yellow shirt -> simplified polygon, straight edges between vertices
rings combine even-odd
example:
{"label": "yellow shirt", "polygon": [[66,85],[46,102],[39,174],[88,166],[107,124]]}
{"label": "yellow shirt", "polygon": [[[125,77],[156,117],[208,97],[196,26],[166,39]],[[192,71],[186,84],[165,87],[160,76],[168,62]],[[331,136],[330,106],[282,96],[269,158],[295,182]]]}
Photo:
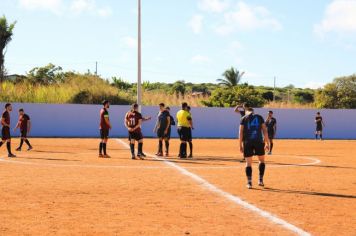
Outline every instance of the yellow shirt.
{"label": "yellow shirt", "polygon": [[177,114],[176,116],[178,121],[178,126],[181,127],[190,127],[190,125],[189,120],[191,119],[191,115],[188,111],[182,110],[180,110]]}

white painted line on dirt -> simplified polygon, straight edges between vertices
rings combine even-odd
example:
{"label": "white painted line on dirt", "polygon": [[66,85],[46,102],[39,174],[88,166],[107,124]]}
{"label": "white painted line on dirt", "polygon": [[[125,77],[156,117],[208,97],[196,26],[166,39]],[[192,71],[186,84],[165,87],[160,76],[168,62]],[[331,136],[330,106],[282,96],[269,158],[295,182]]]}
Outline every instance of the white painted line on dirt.
{"label": "white painted line on dirt", "polygon": [[[169,166],[175,169],[182,174],[188,176],[194,180],[200,185],[208,190],[217,194],[251,211],[256,213],[262,217],[286,229],[299,235],[307,236],[311,235],[311,234],[296,226],[274,215],[255,206],[245,201],[240,198],[222,190],[201,177],[174,163],[168,160],[160,158],[154,155],[146,153],[146,155],[158,160],[162,161]],[[130,146],[125,142],[119,139],[117,139],[118,142],[127,148]]]}

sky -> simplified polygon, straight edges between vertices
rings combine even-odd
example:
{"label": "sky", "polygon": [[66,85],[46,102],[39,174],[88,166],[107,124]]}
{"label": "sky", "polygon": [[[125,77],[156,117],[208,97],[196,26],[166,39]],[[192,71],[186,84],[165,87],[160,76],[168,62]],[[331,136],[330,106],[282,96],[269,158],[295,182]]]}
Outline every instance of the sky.
{"label": "sky", "polygon": [[[356,0],[303,0],[295,1],[273,0],[142,0],[142,81],[159,82],[173,82],[179,80],[196,83],[216,82],[225,70],[232,67],[245,72],[242,81],[255,85],[273,86],[273,78],[276,77],[276,84],[281,87],[292,84],[298,87],[316,88],[332,81],[335,77],[356,74]],[[5,64],[9,74],[24,74],[33,68],[51,63],[62,66],[64,70],[73,70],[79,72],[95,71],[95,62],[98,62],[98,73],[105,78],[120,77],[127,81],[133,82],[137,81],[137,0],[0,0],[0,14],[5,15],[10,22],[17,21],[13,39],[8,46],[5,58]]]}

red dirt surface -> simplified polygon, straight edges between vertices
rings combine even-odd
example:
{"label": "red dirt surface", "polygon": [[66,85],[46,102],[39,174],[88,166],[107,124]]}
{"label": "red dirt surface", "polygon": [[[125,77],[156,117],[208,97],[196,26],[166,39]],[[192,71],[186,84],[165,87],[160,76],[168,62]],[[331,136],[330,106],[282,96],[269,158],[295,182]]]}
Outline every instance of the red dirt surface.
{"label": "red dirt surface", "polygon": [[[98,140],[90,139],[32,139],[34,151],[16,152],[18,158],[10,159],[6,157],[6,148],[0,148],[0,235],[194,235],[293,235],[293,233],[201,186],[193,180],[161,161],[149,157],[144,161],[130,160],[129,152],[124,145],[111,138],[108,149],[112,159],[97,159]],[[245,188],[244,163],[240,163],[241,155],[237,152],[237,140],[194,140],[194,160],[180,160],[176,157],[178,146],[178,140],[171,140],[171,156],[167,159],[201,177],[217,187],[242,199],[314,235],[356,235],[356,141],[275,140],[275,153],[267,158],[267,166],[265,178],[266,188],[257,187],[258,168],[256,162],[253,167],[254,189],[249,190]],[[151,154],[156,152],[157,140],[145,140],[144,150]],[[13,140],[13,149],[18,144],[18,140]]]}

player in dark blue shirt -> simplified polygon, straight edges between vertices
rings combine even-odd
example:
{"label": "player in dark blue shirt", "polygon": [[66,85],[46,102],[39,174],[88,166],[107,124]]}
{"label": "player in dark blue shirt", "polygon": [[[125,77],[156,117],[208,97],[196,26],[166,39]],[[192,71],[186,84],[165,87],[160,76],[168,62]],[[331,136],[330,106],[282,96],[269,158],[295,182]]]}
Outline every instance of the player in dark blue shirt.
{"label": "player in dark blue shirt", "polygon": [[[248,103],[244,103],[237,105],[234,110],[236,113],[240,114],[241,118],[245,116],[246,112],[246,110],[249,106],[250,107]],[[245,162],[245,158],[244,156],[242,160],[239,161],[241,162]]]}
{"label": "player in dark blue shirt", "polygon": [[[160,111],[159,111],[155,128],[155,133],[156,133],[159,140],[158,151],[156,154],[158,156],[163,156],[163,140],[166,141],[168,140],[168,137],[170,129],[170,120],[171,118],[169,112],[166,110],[165,105],[166,104],[160,103],[159,106]],[[168,154],[168,148],[166,151],[166,154]]]}
{"label": "player in dark blue shirt", "polygon": [[268,137],[270,141],[270,145],[268,155],[270,155],[272,154],[273,146],[273,140],[275,137],[277,130],[277,121],[273,116],[273,111],[269,111],[265,122],[267,129],[268,133]]}
{"label": "player in dark blue shirt", "polygon": [[265,162],[264,157],[265,153],[265,149],[268,150],[270,141],[269,140],[266,126],[263,117],[257,114],[254,114],[253,108],[247,108],[245,116],[241,118],[240,127],[239,137],[240,145],[240,151],[243,153],[246,160],[246,166],[245,170],[248,182],[247,186],[250,190],[252,187],[252,156],[257,155],[259,159],[259,186],[264,186],[263,180],[265,169]]}
{"label": "player in dark blue shirt", "polygon": [[323,128],[325,125],[323,121],[323,119],[321,115],[320,116],[320,112],[317,112],[315,119],[316,127],[315,135],[315,139],[318,139],[318,135],[320,135],[320,140],[324,139],[323,138]]}

